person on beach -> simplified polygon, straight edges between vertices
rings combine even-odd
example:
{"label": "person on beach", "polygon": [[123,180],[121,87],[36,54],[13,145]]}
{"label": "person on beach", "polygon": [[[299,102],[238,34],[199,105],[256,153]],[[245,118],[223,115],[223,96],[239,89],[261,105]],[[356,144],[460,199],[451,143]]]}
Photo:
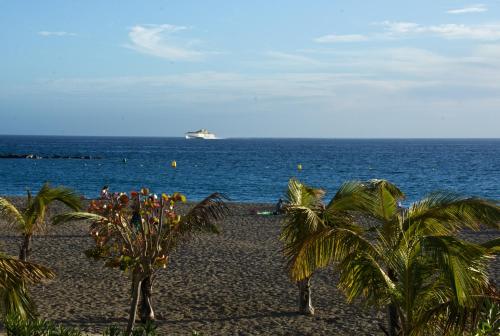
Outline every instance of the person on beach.
{"label": "person on beach", "polygon": [[139,231],[141,227],[142,223],[142,219],[140,213],[140,203],[139,198],[137,194],[134,194],[132,198],[132,207],[131,205],[132,210],[132,214],[131,223],[137,232],[138,231]]}
{"label": "person on beach", "polygon": [[283,206],[284,208],[283,200],[280,198],[277,203],[276,206],[275,212],[272,214],[277,215],[283,214],[284,211]]}
{"label": "person on beach", "polygon": [[105,199],[110,199],[109,190],[108,186],[106,184],[102,189],[100,194],[100,198],[104,200]]}

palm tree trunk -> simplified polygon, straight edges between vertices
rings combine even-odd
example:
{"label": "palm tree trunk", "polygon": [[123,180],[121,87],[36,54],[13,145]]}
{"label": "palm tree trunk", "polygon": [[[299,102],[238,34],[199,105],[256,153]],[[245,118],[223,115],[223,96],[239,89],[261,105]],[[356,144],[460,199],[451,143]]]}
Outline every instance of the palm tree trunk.
{"label": "palm tree trunk", "polygon": [[[390,303],[387,308],[388,312],[389,336],[399,336],[400,334],[401,329],[397,308],[393,303]],[[397,278],[395,273],[392,269],[388,269],[388,275],[391,280],[395,282],[397,281]]]}
{"label": "palm tree trunk", "polygon": [[397,309],[394,304],[389,304],[388,307],[388,314],[389,332],[389,336],[399,336],[400,334],[400,328],[398,314]]}
{"label": "palm tree trunk", "polygon": [[299,290],[299,310],[300,314],[307,315],[314,315],[314,307],[312,306],[311,289],[311,276],[302,280],[297,283]]}
{"label": "palm tree trunk", "polygon": [[135,274],[134,273],[132,280],[132,293],[130,310],[129,314],[129,318],[125,335],[127,336],[131,336],[134,328],[138,305],[140,294],[141,280],[139,276]]}
{"label": "palm tree trunk", "polygon": [[152,290],[153,284],[151,276],[147,276],[141,283],[141,297],[140,312],[139,312],[141,319],[141,323],[145,323],[148,321],[155,321],[155,316],[154,311],[152,305]]}
{"label": "palm tree trunk", "polygon": [[23,234],[23,242],[21,245],[20,250],[19,259],[23,261],[27,261],[30,255],[31,251],[30,247],[31,243],[31,240],[32,236],[28,234]]}

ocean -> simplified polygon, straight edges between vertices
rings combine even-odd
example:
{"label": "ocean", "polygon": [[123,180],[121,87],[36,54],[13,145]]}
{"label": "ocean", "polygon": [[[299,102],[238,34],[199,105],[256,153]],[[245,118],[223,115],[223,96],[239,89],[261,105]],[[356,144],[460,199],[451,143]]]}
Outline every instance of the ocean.
{"label": "ocean", "polygon": [[[27,187],[35,192],[45,181],[73,188],[87,197],[97,197],[103,185],[108,185],[111,191],[132,191],[145,186],[156,192],[182,192],[191,200],[199,200],[215,191],[226,194],[231,200],[241,202],[276,202],[278,198],[283,197],[289,178],[295,177],[315,187],[325,188],[329,200],[343,182],[348,180],[387,179],[398,185],[407,195],[407,202],[415,201],[433,191],[444,190],[467,195],[496,199],[500,199],[500,139],[376,139],[248,139],[186,140],[182,138],[21,136],[0,136],[0,155],[17,154],[35,154],[43,159],[24,159],[6,158],[0,159],[0,195],[25,195]],[[170,166],[174,159],[178,165],[175,169]]]}

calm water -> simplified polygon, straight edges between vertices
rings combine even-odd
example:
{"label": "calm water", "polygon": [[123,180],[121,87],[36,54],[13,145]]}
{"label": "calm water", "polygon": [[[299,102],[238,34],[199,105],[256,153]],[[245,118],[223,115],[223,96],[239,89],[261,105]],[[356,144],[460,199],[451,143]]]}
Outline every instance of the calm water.
{"label": "calm water", "polygon": [[[0,195],[24,195],[26,188],[37,189],[45,181],[72,187],[88,197],[96,197],[103,185],[109,185],[112,191],[128,191],[147,186],[156,192],[166,192],[181,191],[194,201],[215,191],[226,193],[233,201],[259,201],[274,202],[283,194],[289,177],[296,176],[312,185],[325,188],[331,197],[341,183],[346,180],[380,178],[388,179],[399,185],[408,196],[409,201],[415,200],[434,190],[448,190],[466,194],[496,199],[500,199],[500,139],[492,140],[366,140],[306,139],[230,139],[210,141],[200,141],[177,138],[51,137],[29,136],[0,136],[0,154],[14,153],[23,154],[82,156],[87,155],[103,157],[99,160],[55,159],[30,160],[24,159],[0,159]],[[178,161],[176,170],[169,167],[172,160]],[[302,164],[303,171],[297,171],[297,164]]]}

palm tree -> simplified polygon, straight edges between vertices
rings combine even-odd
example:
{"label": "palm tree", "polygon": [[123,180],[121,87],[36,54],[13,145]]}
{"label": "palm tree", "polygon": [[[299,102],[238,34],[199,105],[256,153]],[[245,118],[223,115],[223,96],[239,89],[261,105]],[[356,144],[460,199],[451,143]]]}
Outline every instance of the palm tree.
{"label": "palm tree", "polygon": [[29,295],[27,285],[32,284],[39,283],[47,279],[52,279],[55,275],[52,271],[42,266],[33,263],[21,261],[7,256],[0,253],[0,311],[3,316],[13,313],[23,319],[35,317],[35,306]]}
{"label": "palm tree", "polygon": [[166,267],[172,252],[181,244],[199,232],[217,233],[219,231],[216,222],[224,217],[228,213],[224,195],[216,193],[212,194],[196,205],[184,216],[178,215],[174,209],[175,203],[179,201],[185,202],[185,197],[177,193],[170,195],[163,194],[158,200],[156,195],[151,195],[147,189],[143,189],[140,195],[136,193],[131,193],[131,202],[127,194],[121,194],[119,197],[92,203],[89,212],[78,212],[63,214],[55,217],[54,223],[78,220],[88,220],[92,222],[90,232],[94,238],[96,245],[95,249],[88,251],[87,255],[96,259],[106,260],[106,266],[118,268],[123,271],[129,270],[132,278],[131,303],[126,334],[130,335],[133,329],[141,295],[142,300],[140,316],[142,320],[153,320],[155,316],[152,305],[152,290],[154,276],[158,270]]}
{"label": "palm tree", "polygon": [[[369,199],[364,194],[359,192],[364,186],[356,181],[343,184],[329,204],[325,205],[323,199],[325,192],[320,189],[311,188],[295,179],[291,179],[288,184],[287,197],[287,203],[284,208],[285,214],[280,238],[284,244],[283,252],[287,261],[287,270],[292,281],[297,283],[299,291],[299,313],[306,315],[315,315],[311,297],[311,280],[314,273],[317,269],[327,266],[334,260],[333,255],[322,259],[323,251],[313,251],[306,248],[310,238],[328,228],[335,228],[339,230],[350,230],[352,226],[353,216],[352,212],[368,206]],[[311,252],[306,256],[302,255],[304,251]]]}
{"label": "palm tree", "polygon": [[42,231],[45,229],[45,217],[47,208],[52,202],[57,201],[61,202],[77,212],[81,207],[81,201],[80,196],[70,189],[63,187],[57,187],[53,188],[47,183],[45,183],[34,198],[29,190],[27,196],[26,206],[23,210],[19,210],[10,202],[6,199],[0,197],[0,214],[15,226],[22,236],[22,242],[20,246],[19,259],[26,262],[31,253],[31,243],[33,235]]}
{"label": "palm tree", "polygon": [[326,228],[308,238],[297,264],[297,272],[304,268],[309,257],[322,253],[320,260],[334,259],[339,261],[338,268],[340,275],[338,286],[346,295],[349,302],[361,297],[369,304],[377,306],[386,306],[388,310],[388,335],[432,335],[438,328],[442,334],[450,330],[465,329],[469,313],[475,310],[489,292],[491,285],[488,278],[488,264],[500,244],[499,239],[481,244],[472,243],[459,238],[456,234],[462,229],[479,230],[481,224],[498,228],[500,220],[500,208],[497,203],[477,198],[468,198],[448,193],[434,193],[404,209],[397,206],[402,194],[396,186],[384,180],[375,180],[365,184],[365,195],[371,195],[371,206],[361,210],[374,220],[373,226],[364,227],[353,221],[353,230],[341,232],[335,228]]}

